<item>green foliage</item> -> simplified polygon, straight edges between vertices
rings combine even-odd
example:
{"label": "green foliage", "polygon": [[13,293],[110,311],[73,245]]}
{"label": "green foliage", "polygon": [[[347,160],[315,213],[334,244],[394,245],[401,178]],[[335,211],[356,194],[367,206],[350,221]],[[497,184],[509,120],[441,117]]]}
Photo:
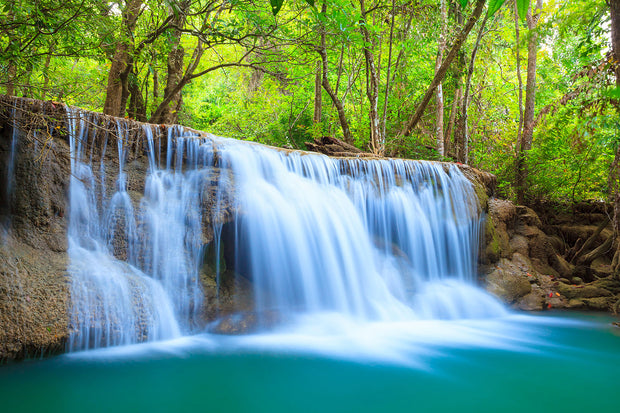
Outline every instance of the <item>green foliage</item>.
{"label": "green foliage", "polygon": [[272,11],[274,15],[277,15],[281,8],[284,2],[284,0],[270,0],[271,8],[272,6]]}
{"label": "green foliage", "polygon": [[530,0],[515,0],[517,5],[518,14],[521,20],[525,20],[530,3]]}
{"label": "green foliage", "polygon": [[[436,118],[432,102],[412,136],[398,135],[434,76],[438,42],[443,34],[449,47],[472,9],[467,1],[450,2],[447,33],[443,31],[438,0],[405,1],[367,0],[364,26],[370,34],[370,42],[365,41],[360,31],[360,3],[346,0],[325,0],[326,12],[322,13],[314,1],[189,0],[160,2],[145,0],[132,33],[123,30],[125,2],[107,2],[99,0],[25,0],[0,3],[0,87],[26,96],[57,100],[99,111],[103,107],[111,61],[120,43],[129,46],[133,65],[127,79],[144,103],[147,119],[162,102],[175,36],[180,36],[180,46],[184,50],[183,73],[187,71],[193,54],[203,52],[194,73],[206,72],[183,87],[178,122],[219,135],[302,149],[305,141],[324,135],[344,138],[338,114],[327,92],[321,89],[322,111],[320,122],[313,122],[314,82],[319,59],[320,29],[326,32],[327,78],[343,106],[355,146],[368,150],[370,134],[369,105],[367,96],[368,72],[363,49],[372,51],[379,76],[379,109],[386,103],[386,144],[391,155],[413,158],[444,160],[435,149]],[[531,197],[574,200],[608,197],[607,176],[618,138],[618,109],[611,104],[620,94],[613,84],[613,71],[602,63],[609,48],[609,8],[604,0],[545,0],[537,30],[540,40],[537,71],[536,118],[532,151],[528,152],[529,190]],[[514,1],[487,0],[488,23],[479,48],[472,79],[468,119],[470,164],[497,174],[500,193],[512,197],[519,111],[516,51],[521,53],[521,73],[527,72],[526,49],[530,34],[523,22],[531,1],[515,0],[521,33],[519,45],[515,40]],[[445,130],[447,131],[456,91],[464,85],[479,21],[443,80]],[[181,35],[174,25],[165,26],[170,14],[186,17]],[[391,47],[392,57],[389,78],[387,67]]]}
{"label": "green foliage", "polygon": [[588,117],[576,116],[575,111],[583,109],[576,106],[562,109],[551,125],[543,127],[535,145],[529,154],[529,163],[532,173],[531,186],[530,190],[534,198],[559,199],[573,202],[590,199],[607,200],[608,188],[608,171],[614,157],[615,147],[618,140],[618,114],[612,110]]}

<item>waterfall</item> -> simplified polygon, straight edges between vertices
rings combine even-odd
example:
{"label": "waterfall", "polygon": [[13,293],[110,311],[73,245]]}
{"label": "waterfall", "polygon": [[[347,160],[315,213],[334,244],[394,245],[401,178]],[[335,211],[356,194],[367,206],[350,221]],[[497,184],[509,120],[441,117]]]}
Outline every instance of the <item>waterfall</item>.
{"label": "waterfall", "polygon": [[[206,265],[211,265],[216,278],[214,300],[219,300],[224,270],[252,283],[254,312],[259,315],[274,312],[288,316],[335,313],[361,321],[390,321],[489,317],[504,313],[502,305],[475,286],[481,215],[472,185],[455,165],[422,161],[337,159],[315,154],[287,151],[219,137],[201,135],[178,126],[163,128],[145,125],[141,130],[144,161],[147,165],[141,194],[127,189],[128,129],[120,119],[109,132],[117,142],[115,155],[104,139],[97,155],[88,113],[68,108],[71,163],[69,247],[72,298],[70,351],[164,339],[204,331],[207,300],[202,278]],[[118,167],[111,168],[105,159],[116,158]],[[206,262],[210,253],[214,262]]]}
{"label": "waterfall", "polygon": [[10,213],[15,183],[15,161],[17,154],[17,149],[19,126],[19,117],[22,113],[17,111],[18,105],[10,109],[10,117],[13,121],[11,131],[11,136],[10,145],[8,148],[8,158],[6,162],[5,170],[0,172],[0,181],[4,187],[3,193],[0,196],[0,240],[4,241],[10,228]]}
{"label": "waterfall", "polygon": [[[362,320],[393,320],[484,317],[501,313],[503,309],[491,297],[473,287],[479,241],[480,215],[478,201],[472,185],[455,165],[420,161],[337,159],[297,152],[291,153],[228,139],[215,139],[221,165],[231,168],[237,195],[237,215],[234,220],[235,268],[253,281],[257,310],[300,313],[336,312]],[[227,191],[221,183],[219,191]]]}
{"label": "waterfall", "polygon": [[[97,174],[92,152],[88,152],[93,136],[88,126],[94,122],[87,115],[72,109],[67,110],[71,160],[69,231],[68,229],[72,305],[70,321],[72,330],[68,346],[68,351],[129,344],[150,340],[158,340],[178,336],[180,332],[169,297],[161,284],[135,266],[137,252],[135,247],[137,230],[132,203],[126,190],[126,177],[123,171],[126,153],[123,140],[125,131],[118,124],[118,158],[119,168],[114,192],[110,199],[106,200],[106,174],[113,172],[106,170],[103,160],[107,145],[103,150]],[[117,241],[125,244],[127,262],[115,258],[112,253]]]}

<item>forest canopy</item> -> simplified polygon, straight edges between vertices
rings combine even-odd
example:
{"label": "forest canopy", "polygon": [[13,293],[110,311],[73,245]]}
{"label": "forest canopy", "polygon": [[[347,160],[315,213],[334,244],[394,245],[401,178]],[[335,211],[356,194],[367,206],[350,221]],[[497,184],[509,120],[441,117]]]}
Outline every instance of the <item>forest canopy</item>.
{"label": "forest canopy", "polygon": [[285,0],[130,0],[118,2],[91,0],[0,0],[0,93],[62,102],[113,115],[157,123],[179,123],[215,134],[304,150],[304,142],[325,136],[336,137],[363,150],[385,156],[459,161],[497,174],[501,194],[521,202],[607,200],[617,192],[619,127],[618,0]]}

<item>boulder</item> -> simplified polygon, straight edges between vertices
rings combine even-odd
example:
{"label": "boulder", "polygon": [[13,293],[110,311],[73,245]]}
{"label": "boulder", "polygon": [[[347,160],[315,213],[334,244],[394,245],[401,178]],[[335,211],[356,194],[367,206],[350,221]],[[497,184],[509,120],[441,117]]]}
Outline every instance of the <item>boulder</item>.
{"label": "boulder", "polygon": [[545,305],[545,300],[544,293],[538,286],[528,294],[519,299],[516,305],[518,309],[526,311],[538,311],[543,310]]}
{"label": "boulder", "polygon": [[485,263],[492,263],[496,262],[501,258],[509,258],[513,252],[510,243],[509,229],[514,225],[515,209],[513,204],[509,201],[492,198],[488,200],[488,215],[485,227],[485,249],[481,261]]}
{"label": "boulder", "polygon": [[530,293],[532,289],[527,273],[519,265],[507,259],[502,258],[491,273],[486,278],[486,287],[488,291],[500,298],[506,302],[511,304]]}

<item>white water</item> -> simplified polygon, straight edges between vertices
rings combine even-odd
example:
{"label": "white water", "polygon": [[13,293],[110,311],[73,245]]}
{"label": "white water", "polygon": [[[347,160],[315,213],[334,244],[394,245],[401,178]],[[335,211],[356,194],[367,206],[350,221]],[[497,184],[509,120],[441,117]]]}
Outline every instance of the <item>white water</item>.
{"label": "white water", "polygon": [[[200,315],[205,302],[199,275],[203,264],[205,222],[213,227],[217,288],[220,284],[220,257],[225,243],[236,252],[228,266],[253,282],[257,315],[275,312],[290,317],[345,318],[359,323],[446,319],[485,318],[506,314],[502,305],[474,285],[480,222],[479,207],[471,184],[455,166],[420,161],[333,159],[320,155],[283,152],[271,148],[223,138],[195,136],[193,132],[175,126],[167,130],[165,154],[153,135],[160,134],[158,129],[143,128],[149,166],[141,199],[133,201],[127,190],[126,159],[127,132],[119,121],[116,129],[118,169],[107,170],[101,157],[93,156],[86,115],[70,109],[72,165],[69,238],[72,280],[72,321],[74,332],[68,349],[75,350],[166,339],[201,331]],[[235,214],[226,224],[224,203],[231,202]],[[113,256],[119,243],[124,246],[123,262]],[[105,182],[113,178],[115,186],[109,195]],[[217,190],[204,190],[216,178]]]}
{"label": "white water", "polygon": [[[141,341],[174,338],[181,334],[168,294],[156,280],[146,275],[134,266],[114,258],[111,253],[111,247],[120,227],[121,237],[127,237],[127,256],[130,262],[135,260],[136,227],[133,208],[126,190],[126,177],[123,172],[125,152],[122,139],[118,140],[119,171],[117,175],[115,191],[108,202],[105,197],[105,174],[113,171],[106,171],[102,160],[99,166],[100,181],[96,179],[92,154],[86,151],[92,139],[89,129],[90,119],[79,111],[68,110],[71,158],[69,245],[72,308],[71,315],[72,332],[68,346],[68,351],[129,344]],[[119,124],[119,135],[124,132]]]}

